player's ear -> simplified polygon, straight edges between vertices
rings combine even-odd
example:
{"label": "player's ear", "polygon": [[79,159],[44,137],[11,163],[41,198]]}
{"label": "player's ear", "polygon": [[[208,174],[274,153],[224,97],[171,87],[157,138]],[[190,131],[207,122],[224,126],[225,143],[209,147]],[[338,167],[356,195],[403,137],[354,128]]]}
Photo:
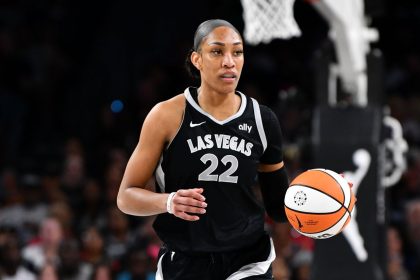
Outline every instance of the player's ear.
{"label": "player's ear", "polygon": [[192,63],[199,71],[201,70],[202,60],[201,56],[198,52],[194,51],[191,54],[190,58]]}

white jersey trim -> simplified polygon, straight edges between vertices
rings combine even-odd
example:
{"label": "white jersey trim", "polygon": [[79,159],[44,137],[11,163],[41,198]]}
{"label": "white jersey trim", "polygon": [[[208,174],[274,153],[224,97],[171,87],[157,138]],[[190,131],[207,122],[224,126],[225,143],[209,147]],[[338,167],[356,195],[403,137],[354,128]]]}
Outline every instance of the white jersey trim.
{"label": "white jersey trim", "polygon": [[185,116],[186,104],[185,105],[184,110],[182,116],[181,121],[177,130],[177,131],[172,139],[171,139],[166,148],[167,151],[174,140],[177,136],[179,132],[180,131],[184,121]]}
{"label": "white jersey trim", "polygon": [[257,128],[263,147],[263,151],[265,151],[267,147],[267,140],[263,124],[259,105],[257,101],[253,98],[251,98],[253,103],[254,113]]}
{"label": "white jersey trim", "polygon": [[165,174],[162,168],[163,155],[161,155],[159,162],[159,163],[156,169],[155,176],[157,182],[160,188],[161,193],[164,193],[165,191]]}
{"label": "white jersey trim", "polygon": [[[158,182],[161,192],[164,193],[165,191],[165,174],[162,168],[163,157],[163,153],[160,158],[159,163],[156,169],[155,176],[157,182]],[[180,124],[175,135],[171,140],[167,146],[166,149],[167,151],[174,140],[177,136],[183,124],[185,116],[185,110],[186,106],[185,106]]]}
{"label": "white jersey trim", "polygon": [[238,280],[243,279],[247,277],[265,274],[274,260],[276,256],[274,247],[272,239],[270,237],[270,244],[271,246],[270,253],[266,261],[265,261],[254,263],[249,264],[242,267],[236,272],[230,275],[226,280]]}
{"label": "white jersey trim", "polygon": [[167,253],[164,253],[159,259],[157,266],[157,272],[156,270],[155,280],[163,280],[162,264],[162,260],[164,256]]}
{"label": "white jersey trim", "polygon": [[197,111],[206,116],[216,123],[222,125],[229,122],[230,121],[241,116],[245,110],[247,102],[247,100],[244,94],[238,91],[236,92],[240,94],[241,100],[241,105],[239,109],[235,114],[224,120],[220,121],[216,119],[211,115],[203,110],[197,103],[191,95],[191,94],[188,87],[184,92],[186,99]]}

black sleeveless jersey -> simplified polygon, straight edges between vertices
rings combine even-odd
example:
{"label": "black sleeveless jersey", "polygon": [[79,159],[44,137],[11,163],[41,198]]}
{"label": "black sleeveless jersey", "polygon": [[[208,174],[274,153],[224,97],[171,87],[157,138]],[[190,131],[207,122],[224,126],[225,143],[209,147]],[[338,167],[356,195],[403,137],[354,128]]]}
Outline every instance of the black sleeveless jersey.
{"label": "black sleeveless jersey", "polygon": [[258,163],[274,164],[282,161],[281,142],[281,134],[278,121],[273,112],[265,106],[261,106],[253,99],[239,92],[235,93],[241,96],[241,105],[237,113],[222,121],[217,120],[207,113],[198,105],[196,88],[190,87],[185,90],[186,105],[183,119],[178,132],[172,141],[162,154],[161,159],[155,173],[158,191],[168,193],[183,189],[201,187],[207,203],[206,213],[201,215],[199,221],[186,221],[167,213],[158,215],[154,223],[155,230],[160,238],[170,248],[176,251],[193,252],[217,252],[237,249],[253,243],[264,234],[264,209],[253,193],[252,187],[256,184]]}

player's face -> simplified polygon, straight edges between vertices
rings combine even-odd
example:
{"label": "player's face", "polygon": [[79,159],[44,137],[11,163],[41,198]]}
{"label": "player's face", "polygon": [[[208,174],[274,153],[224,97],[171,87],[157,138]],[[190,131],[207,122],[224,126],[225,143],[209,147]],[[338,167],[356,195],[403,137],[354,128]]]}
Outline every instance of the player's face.
{"label": "player's face", "polygon": [[222,26],[214,29],[202,42],[200,50],[196,55],[196,64],[201,73],[202,86],[206,86],[219,92],[223,92],[227,93],[235,91],[240,77],[244,62],[243,47],[243,43],[241,37],[232,28]]}

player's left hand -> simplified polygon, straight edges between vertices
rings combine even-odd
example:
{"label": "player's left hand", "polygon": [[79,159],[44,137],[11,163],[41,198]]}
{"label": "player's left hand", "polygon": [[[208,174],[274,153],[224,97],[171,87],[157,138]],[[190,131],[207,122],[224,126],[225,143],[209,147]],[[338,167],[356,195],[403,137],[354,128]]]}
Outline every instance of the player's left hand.
{"label": "player's left hand", "polygon": [[179,218],[189,221],[196,221],[200,219],[198,215],[194,214],[205,214],[206,212],[207,203],[205,202],[205,198],[202,194],[204,190],[201,188],[196,188],[192,189],[179,189],[173,197],[170,205],[172,214]]}

